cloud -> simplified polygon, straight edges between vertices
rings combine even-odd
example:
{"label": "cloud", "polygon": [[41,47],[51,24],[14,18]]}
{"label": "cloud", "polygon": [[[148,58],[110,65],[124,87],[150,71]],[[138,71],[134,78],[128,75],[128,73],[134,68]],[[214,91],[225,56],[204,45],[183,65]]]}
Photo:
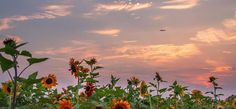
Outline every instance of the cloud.
{"label": "cloud", "polygon": [[10,23],[18,21],[36,20],[41,19],[54,19],[58,17],[60,17],[67,16],[71,14],[71,12],[70,8],[74,6],[68,5],[49,5],[47,6],[46,6],[42,8],[43,12],[36,13],[31,15],[21,15],[8,17],[1,19],[0,20],[0,30],[6,30],[12,28],[12,26],[10,26]]}
{"label": "cloud", "polygon": [[224,28],[210,28],[203,30],[202,30],[198,32],[197,33],[195,37],[191,37],[190,40],[200,42],[206,43],[210,44],[219,42],[226,41],[236,40],[236,34],[235,30],[236,26],[236,11],[234,17],[234,18],[224,20],[222,23],[223,23]]}
{"label": "cloud", "polygon": [[222,62],[217,61],[215,60],[207,59],[208,60],[204,61],[212,67],[211,69],[211,72],[216,73],[226,73],[232,71],[232,67]]}
{"label": "cloud", "polygon": [[117,3],[113,4],[98,4],[96,7],[95,11],[132,11],[139,10],[151,7],[152,6],[151,3],[140,3],[134,4],[120,3]]}
{"label": "cloud", "polygon": [[162,44],[158,45],[127,45],[122,47],[116,48],[115,49],[117,56],[115,55],[106,57],[103,59],[111,59],[122,58],[141,59],[151,62],[169,62],[177,60],[179,58],[187,58],[195,55],[200,54],[200,52],[198,48],[193,44],[176,45],[172,44]]}
{"label": "cloud", "polygon": [[90,32],[93,33],[100,35],[109,36],[118,36],[121,31],[120,29],[104,29],[100,30],[94,30]]}
{"label": "cloud", "polygon": [[129,43],[136,43],[138,41],[136,40],[123,40],[125,41],[121,41],[126,44]]}
{"label": "cloud", "polygon": [[231,29],[235,29],[236,27],[236,11],[234,17],[235,18],[227,19],[224,21],[223,20],[223,24],[226,28]]}
{"label": "cloud", "polygon": [[234,40],[236,39],[236,35],[233,33],[228,32],[224,31],[221,29],[212,28],[208,28],[208,29],[197,32],[197,33],[196,37],[193,37],[189,39],[195,41],[199,42],[208,43],[210,43],[208,44],[224,41]]}
{"label": "cloud", "polygon": [[197,6],[197,5],[199,1],[200,0],[167,0],[162,3],[165,4],[161,6],[160,9],[177,9],[175,10],[180,9],[187,9],[192,8],[196,6]]}

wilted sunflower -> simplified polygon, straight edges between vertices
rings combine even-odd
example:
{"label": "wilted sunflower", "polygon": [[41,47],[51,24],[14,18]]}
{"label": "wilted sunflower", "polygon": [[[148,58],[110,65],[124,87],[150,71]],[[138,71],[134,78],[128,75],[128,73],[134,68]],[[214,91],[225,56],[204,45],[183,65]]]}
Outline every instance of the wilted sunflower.
{"label": "wilted sunflower", "polygon": [[83,68],[83,73],[88,73],[90,71],[89,68]]}
{"label": "wilted sunflower", "polygon": [[6,38],[3,42],[4,45],[6,46],[7,45],[11,47],[16,47],[16,40],[13,38]]}
{"label": "wilted sunflower", "polygon": [[121,100],[113,99],[112,100],[110,104],[110,109],[131,109],[130,104],[126,101],[119,99]]}
{"label": "wilted sunflower", "polygon": [[57,80],[55,76],[56,75],[50,74],[46,77],[43,77],[42,81],[41,79],[41,83],[43,86],[44,87],[47,89],[51,89],[52,87],[57,85]]}
{"label": "wilted sunflower", "polygon": [[236,109],[236,99],[235,97],[232,103],[233,108],[234,106],[234,109]]}
{"label": "wilted sunflower", "polygon": [[142,81],[140,87],[140,96],[142,96],[143,97],[148,95],[148,87],[145,82],[146,81]]}
{"label": "wilted sunflower", "polygon": [[129,81],[136,86],[138,86],[140,84],[140,80],[139,79],[135,77],[131,77]]}
{"label": "wilted sunflower", "polygon": [[71,58],[69,63],[70,67],[69,71],[71,71],[71,74],[75,76],[76,77],[78,77],[78,74],[80,70],[79,63],[79,61],[76,61],[72,58]]}
{"label": "wilted sunflower", "polygon": [[60,107],[59,105],[58,109],[72,109],[73,108],[71,102],[69,100],[63,99],[59,101]]}
{"label": "wilted sunflower", "polygon": [[85,93],[88,97],[91,96],[94,90],[94,87],[92,83],[87,82],[85,86],[84,85]]}

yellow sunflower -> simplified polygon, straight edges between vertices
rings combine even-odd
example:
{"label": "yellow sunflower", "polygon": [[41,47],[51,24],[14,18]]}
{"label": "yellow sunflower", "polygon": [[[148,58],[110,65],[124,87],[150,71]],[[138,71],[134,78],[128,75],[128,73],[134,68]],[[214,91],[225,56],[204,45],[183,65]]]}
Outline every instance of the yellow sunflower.
{"label": "yellow sunflower", "polygon": [[223,109],[223,107],[221,105],[217,105],[217,109]]}
{"label": "yellow sunflower", "polygon": [[121,100],[113,99],[112,100],[110,104],[110,109],[131,109],[130,104],[126,101],[119,99]]}
{"label": "yellow sunflower", "polygon": [[146,81],[142,81],[140,87],[140,96],[142,96],[143,97],[148,95],[148,87],[145,82]]}
{"label": "yellow sunflower", "polygon": [[12,87],[11,89],[12,82],[10,81],[6,81],[8,82],[2,83],[2,91],[5,93],[10,95],[12,92]]}
{"label": "yellow sunflower", "polygon": [[199,90],[193,90],[191,91],[193,96],[202,95],[202,92]]}
{"label": "yellow sunflower", "polygon": [[232,103],[233,108],[234,106],[234,109],[236,109],[236,99],[235,97]]}
{"label": "yellow sunflower", "polygon": [[47,89],[51,89],[52,87],[57,85],[57,80],[55,76],[56,75],[50,74],[46,77],[43,77],[42,81],[41,79],[41,83],[43,86],[44,87]]}
{"label": "yellow sunflower", "polygon": [[[12,82],[11,81],[7,81],[3,83],[2,84],[2,88],[1,88],[3,92],[9,95],[13,95],[13,87],[14,87]],[[20,93],[20,85],[18,84],[17,83],[16,92],[17,90],[16,95],[18,96]]]}
{"label": "yellow sunflower", "polygon": [[72,109],[73,108],[71,102],[69,100],[63,99],[59,101],[60,107],[59,105],[58,109]]}

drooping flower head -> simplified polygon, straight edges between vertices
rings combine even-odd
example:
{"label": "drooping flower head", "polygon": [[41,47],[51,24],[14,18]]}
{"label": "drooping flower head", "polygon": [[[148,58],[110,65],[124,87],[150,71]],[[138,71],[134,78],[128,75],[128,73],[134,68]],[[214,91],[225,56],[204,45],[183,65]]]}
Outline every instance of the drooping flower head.
{"label": "drooping flower head", "polygon": [[87,82],[85,86],[84,85],[85,93],[88,97],[92,95],[94,90],[94,88],[93,83]]}
{"label": "drooping flower head", "polygon": [[139,79],[135,77],[131,77],[128,81],[130,81],[133,85],[138,86],[140,84],[140,80]]}
{"label": "drooping flower head", "polygon": [[16,40],[13,38],[6,38],[3,42],[3,43],[5,46],[16,47]]}
{"label": "drooping flower head", "polygon": [[110,109],[131,109],[130,105],[127,101],[119,99],[120,100],[114,99],[113,98],[110,104]]}
{"label": "drooping flower head", "polygon": [[43,77],[43,79],[41,81],[42,86],[46,88],[46,89],[50,89],[55,86],[57,85],[57,80],[55,76],[56,75],[50,74],[46,77]]}
{"label": "drooping flower head", "polygon": [[191,91],[192,95],[193,96],[197,96],[202,95],[202,92],[199,90],[193,90]]}
{"label": "drooping flower head", "polygon": [[72,109],[73,108],[71,103],[70,100],[63,99],[59,101],[60,107],[59,105],[58,109]]}

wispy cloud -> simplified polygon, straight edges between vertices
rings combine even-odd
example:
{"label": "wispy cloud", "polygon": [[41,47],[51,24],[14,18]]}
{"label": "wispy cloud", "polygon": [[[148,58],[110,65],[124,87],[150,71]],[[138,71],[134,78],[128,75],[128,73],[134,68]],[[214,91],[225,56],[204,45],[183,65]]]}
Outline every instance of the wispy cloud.
{"label": "wispy cloud", "polygon": [[70,8],[74,6],[68,5],[47,5],[49,6],[42,7],[42,10],[44,11],[30,15],[22,15],[7,17],[0,19],[0,30],[4,30],[12,28],[12,25],[11,27],[10,23],[18,21],[36,20],[41,19],[54,19],[58,17],[60,17],[67,16],[71,14],[71,12]]}
{"label": "wispy cloud", "polygon": [[205,43],[209,43],[209,44],[217,42],[232,40],[236,39],[236,35],[232,33],[227,32],[221,29],[212,28],[208,28],[208,29],[197,32],[197,33],[196,37],[193,37],[189,39],[191,40]]}
{"label": "wispy cloud", "polygon": [[[137,3],[133,4],[133,3],[131,4],[123,2],[115,2],[117,3],[103,4],[97,4],[93,10],[89,12],[83,14],[84,17],[89,18],[94,18],[91,16],[98,15],[105,15],[109,13],[109,12],[113,12],[122,11],[130,12],[146,9],[151,7],[152,5],[151,1],[150,3]],[[139,16],[135,16],[135,19],[139,19]]]}
{"label": "wispy cloud", "polygon": [[196,6],[197,6],[197,5],[199,1],[200,0],[167,0],[162,3],[165,4],[161,6],[160,9],[187,9],[192,8]]}
{"label": "wispy cloud", "polygon": [[138,3],[134,4],[120,3],[117,3],[113,4],[98,4],[96,7],[95,11],[132,11],[139,10],[151,7],[152,6],[151,3]]}
{"label": "wispy cloud", "polygon": [[[201,42],[210,44],[219,42],[226,41],[236,40],[236,34],[235,30],[236,24],[236,15],[235,15],[234,14],[234,18],[224,20],[222,23],[223,23],[224,28],[208,28],[204,30],[198,31],[195,37],[191,37],[190,40],[197,41],[197,42]],[[236,14],[236,11],[235,13]]]}
{"label": "wispy cloud", "polygon": [[224,22],[223,20],[223,24],[226,28],[231,29],[235,29],[236,27],[236,10],[235,13],[234,18],[228,19],[227,18]]}
{"label": "wispy cloud", "polygon": [[121,31],[120,29],[103,29],[99,30],[94,30],[90,32],[93,33],[100,35],[109,36],[118,36]]}
{"label": "wispy cloud", "polygon": [[211,70],[211,72],[218,73],[229,73],[232,69],[233,68],[229,65],[225,64],[225,63],[210,59],[206,59],[208,60],[204,61],[212,67]]}
{"label": "wispy cloud", "polygon": [[161,44],[159,45],[128,45],[121,47],[115,49],[117,56],[114,55],[112,56],[105,57],[105,59],[111,59],[122,58],[141,59],[151,62],[149,61],[156,62],[170,62],[180,58],[187,58],[195,55],[200,54],[200,51],[195,45],[191,44],[178,45],[170,44]]}

